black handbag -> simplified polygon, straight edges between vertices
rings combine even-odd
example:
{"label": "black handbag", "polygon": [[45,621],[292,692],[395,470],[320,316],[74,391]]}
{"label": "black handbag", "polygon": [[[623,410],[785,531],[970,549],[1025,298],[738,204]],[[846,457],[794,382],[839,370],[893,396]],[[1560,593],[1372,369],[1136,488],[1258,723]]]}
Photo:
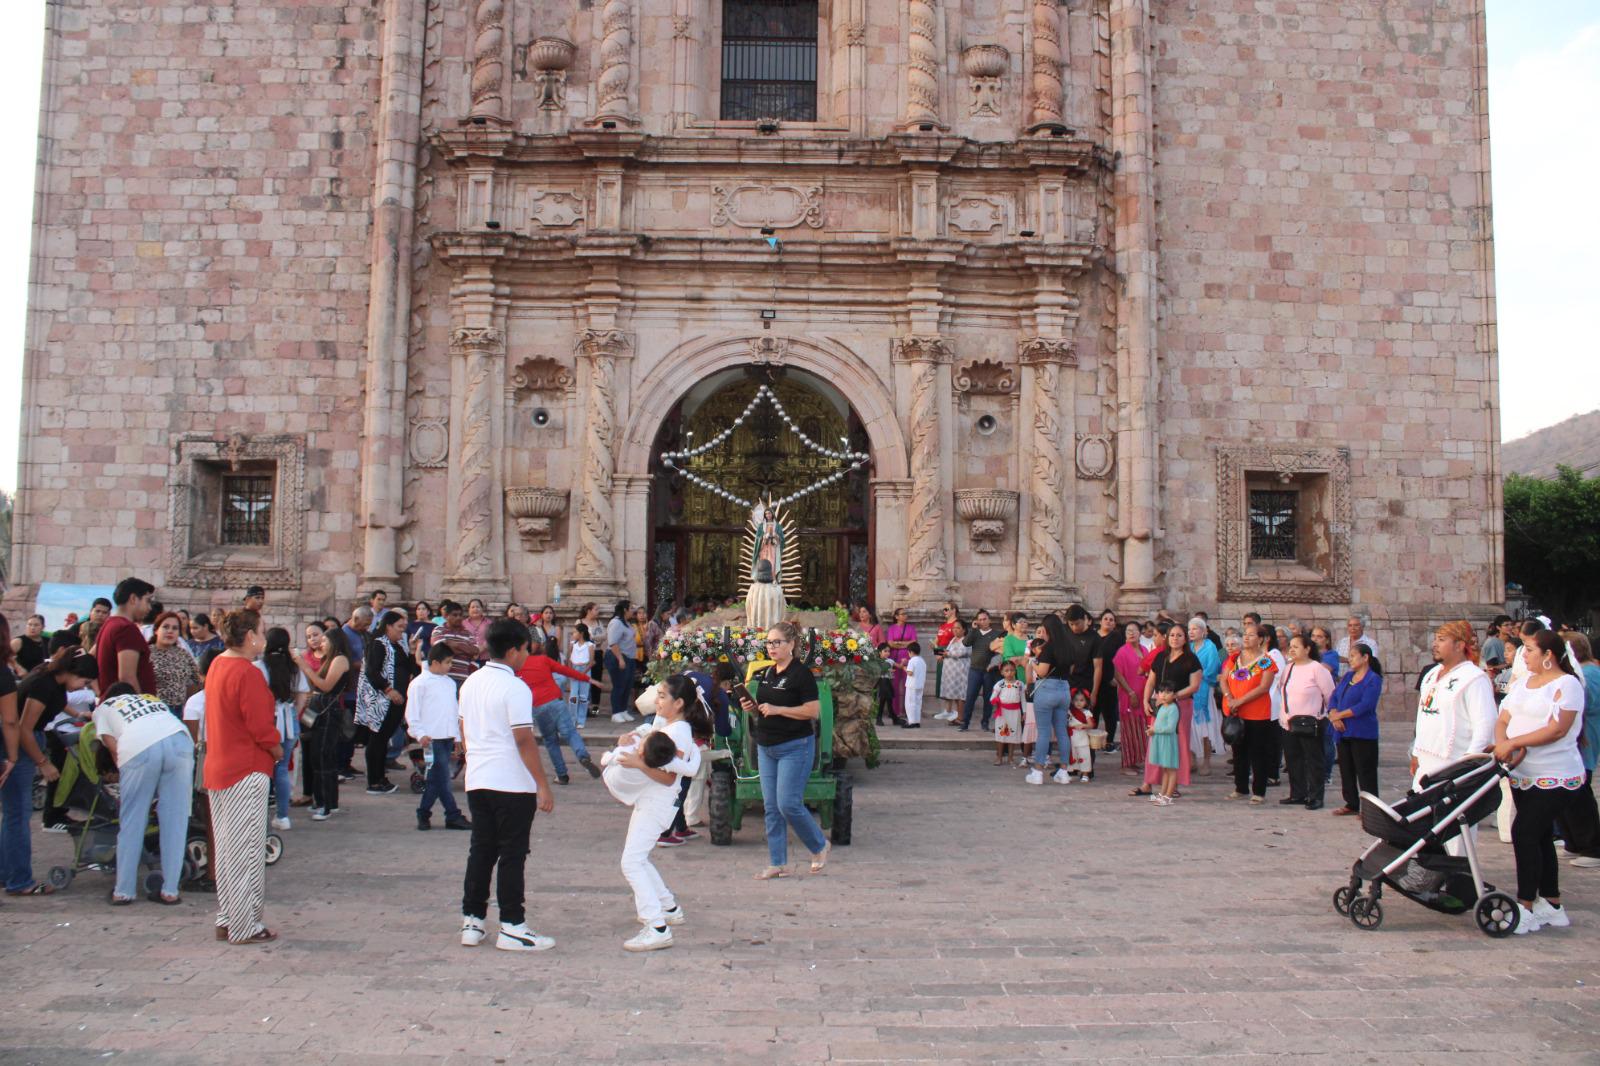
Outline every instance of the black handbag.
{"label": "black handbag", "polygon": [[1244,720],[1235,714],[1225,715],[1221,724],[1221,733],[1224,744],[1235,745],[1243,740],[1246,730]]}
{"label": "black handbag", "polygon": [[[1321,718],[1316,716],[1304,715],[1296,715],[1288,718],[1288,731],[1291,736],[1302,737],[1313,737],[1319,735]],[[1294,666],[1290,665],[1284,681],[1285,704],[1287,701],[1287,685],[1292,676]]]}

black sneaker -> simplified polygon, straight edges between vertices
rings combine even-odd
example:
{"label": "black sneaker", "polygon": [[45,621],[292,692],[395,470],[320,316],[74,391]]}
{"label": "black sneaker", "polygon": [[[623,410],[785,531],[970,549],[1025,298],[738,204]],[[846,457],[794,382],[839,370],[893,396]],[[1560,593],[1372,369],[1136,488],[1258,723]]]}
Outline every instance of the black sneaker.
{"label": "black sneaker", "polygon": [[408,768],[397,760],[391,759],[386,762],[385,766],[387,770],[404,772]]}
{"label": "black sneaker", "polygon": [[385,781],[379,785],[373,786],[369,785],[366,790],[367,794],[372,795],[384,795],[392,793],[398,790],[395,784]]}
{"label": "black sneaker", "polygon": [[431,830],[431,818],[428,816],[418,816],[416,827],[418,831],[426,831]]}
{"label": "black sneaker", "polygon": [[1114,754],[1120,751],[1119,745],[1115,743],[1110,743],[1102,750],[1106,754]]}
{"label": "black sneaker", "polygon": [[578,761],[585,768],[592,778],[599,778],[601,775],[601,771],[589,756],[585,756]]}
{"label": "black sneaker", "polygon": [[447,819],[445,823],[445,828],[449,830],[470,830],[473,824],[464,816],[459,816],[453,819]]}
{"label": "black sneaker", "polygon": [[1292,805],[1304,805],[1306,801],[1299,797],[1290,796],[1282,798],[1277,803],[1285,806]]}
{"label": "black sneaker", "polygon": [[570,784],[570,775],[562,774],[557,776],[557,783],[560,785],[565,786]]}
{"label": "black sneaker", "polygon": [[356,779],[359,775],[353,768],[347,767],[338,771],[338,777],[341,782],[347,782]]}

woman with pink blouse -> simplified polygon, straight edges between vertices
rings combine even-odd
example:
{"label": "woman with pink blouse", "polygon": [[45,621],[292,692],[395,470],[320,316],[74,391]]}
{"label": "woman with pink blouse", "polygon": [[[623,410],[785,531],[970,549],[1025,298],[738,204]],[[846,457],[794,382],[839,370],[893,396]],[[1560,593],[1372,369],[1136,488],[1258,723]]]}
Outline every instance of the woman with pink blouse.
{"label": "woman with pink blouse", "polygon": [[1278,681],[1283,711],[1282,723],[1291,794],[1278,802],[1282,805],[1302,805],[1310,811],[1322,808],[1325,782],[1324,735],[1328,729],[1327,706],[1334,689],[1332,674],[1315,659],[1316,649],[1310,636],[1298,632],[1289,641],[1289,664]]}

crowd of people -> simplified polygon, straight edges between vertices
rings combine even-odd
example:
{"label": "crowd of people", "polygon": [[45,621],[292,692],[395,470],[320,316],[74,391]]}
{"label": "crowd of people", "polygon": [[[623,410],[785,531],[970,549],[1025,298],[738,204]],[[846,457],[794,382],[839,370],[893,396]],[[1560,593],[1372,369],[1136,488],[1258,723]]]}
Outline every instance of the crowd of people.
{"label": "crowd of people", "polygon": [[[36,614],[14,636],[0,615],[0,716],[7,759],[0,773],[0,877],[9,896],[50,894],[32,872],[30,824],[34,775],[53,785],[84,729],[92,728],[121,787],[114,907],[132,904],[151,809],[156,813],[161,884],[147,898],[172,906],[184,890],[217,892],[217,939],[252,945],[276,938],[263,921],[265,833],[291,830],[297,807],[318,823],[340,813],[340,788],[364,777],[367,795],[389,795],[408,751],[421,787],[415,828],[429,831],[436,805],[447,828],[471,833],[463,897],[463,944],[483,942],[491,876],[497,878],[501,949],[542,950],[552,942],[525,925],[521,873],[534,814],[554,804],[540,746],[560,787],[571,783],[563,749],[632,811],[621,862],[643,930],[623,946],[638,952],[668,947],[684,912],[649,859],[653,850],[694,840],[713,736],[729,734],[731,705],[750,715],[763,792],[769,861],[757,879],[787,877],[790,834],[810,852],[812,873],[825,869],[831,848],[802,798],[815,753],[818,689],[789,622],[767,633],[767,664],[746,694],[729,664],[673,676],[650,692],[643,723],[596,763],[582,735],[596,697],[609,691],[611,721],[632,724],[649,663],[664,638],[693,624],[693,612],[668,608],[654,615],[620,600],[603,623],[599,605],[585,604],[564,624],[551,604],[534,613],[514,603],[492,614],[482,600],[391,607],[378,589],[340,618],[311,619],[297,633],[263,624],[266,593],[257,586],[220,617],[163,608],[149,583],[133,577],[51,634]],[[879,687],[879,723],[920,729],[928,700],[952,730],[993,732],[995,765],[1019,769],[1027,785],[1093,783],[1112,766],[1131,779],[1129,794],[1168,808],[1225,760],[1233,778],[1228,799],[1263,805],[1270,787],[1288,785],[1278,804],[1316,811],[1337,768],[1343,817],[1359,813],[1361,793],[1379,793],[1379,705],[1386,681],[1377,643],[1355,615],[1337,640],[1329,627],[1292,620],[1275,626],[1253,611],[1218,632],[1205,612],[1132,620],[1074,605],[1042,615],[970,613],[949,602],[924,654],[923,636],[903,608],[885,626],[866,604],[849,614],[892,667]],[[1591,782],[1600,740],[1600,668],[1583,633],[1501,616],[1482,638],[1464,621],[1440,626],[1431,643],[1435,665],[1417,678],[1417,723],[1409,754],[1414,780],[1471,752],[1490,751],[1513,767],[1502,821],[1516,856],[1522,932],[1570,923],[1560,901],[1556,840],[1582,869],[1600,867],[1600,823]],[[180,883],[189,820],[204,822],[209,860],[205,875]],[[73,832],[76,814],[52,786],[41,819],[46,832]],[[455,797],[455,782],[464,776],[465,810]]]}

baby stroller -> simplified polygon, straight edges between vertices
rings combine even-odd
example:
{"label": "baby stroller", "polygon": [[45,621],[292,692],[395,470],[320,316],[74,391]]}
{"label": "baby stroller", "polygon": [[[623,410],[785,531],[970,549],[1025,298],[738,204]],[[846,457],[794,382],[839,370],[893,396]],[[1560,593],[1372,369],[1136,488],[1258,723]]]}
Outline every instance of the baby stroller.
{"label": "baby stroller", "polygon": [[[70,822],[68,830],[75,844],[71,866],[54,866],[48,873],[49,883],[59,890],[68,887],[80,870],[115,871],[117,838],[120,828],[118,796],[102,775],[98,763],[99,749],[95,744],[96,732],[92,724],[83,728],[74,747],[70,749],[57,785],[57,803],[63,807],[83,813],[86,820]],[[159,852],[159,826],[152,810],[141,850],[140,865],[148,869],[144,884],[147,891],[158,891],[162,883]],[[187,881],[195,875],[196,869],[190,857],[197,834],[203,850],[205,837],[203,824],[191,818],[187,827],[186,852],[181,878]]]}
{"label": "baby stroller", "polygon": [[[209,810],[209,794],[203,789],[196,789],[193,794],[190,823],[185,846],[184,881],[188,882],[191,878],[209,880],[211,876],[209,865],[209,840],[207,832],[207,814]],[[284,838],[270,827],[265,838],[265,865],[272,866],[282,858],[284,853]],[[268,818],[272,809],[269,792],[269,803],[263,814],[263,818]]]}
{"label": "baby stroller", "polygon": [[[1484,933],[1497,938],[1512,934],[1519,920],[1516,900],[1483,881],[1473,835],[1465,831],[1495,813],[1501,802],[1500,781],[1516,763],[1500,764],[1487,752],[1468,756],[1420,779],[1420,792],[1412,792],[1392,806],[1368,792],[1360,795],[1362,828],[1377,838],[1352,866],[1349,883],[1334,892],[1334,908],[1361,929],[1376,930],[1383,921],[1382,894],[1385,886],[1432,910],[1454,915],[1475,908],[1475,919]],[[1450,856],[1443,845],[1459,837],[1465,857]]]}

